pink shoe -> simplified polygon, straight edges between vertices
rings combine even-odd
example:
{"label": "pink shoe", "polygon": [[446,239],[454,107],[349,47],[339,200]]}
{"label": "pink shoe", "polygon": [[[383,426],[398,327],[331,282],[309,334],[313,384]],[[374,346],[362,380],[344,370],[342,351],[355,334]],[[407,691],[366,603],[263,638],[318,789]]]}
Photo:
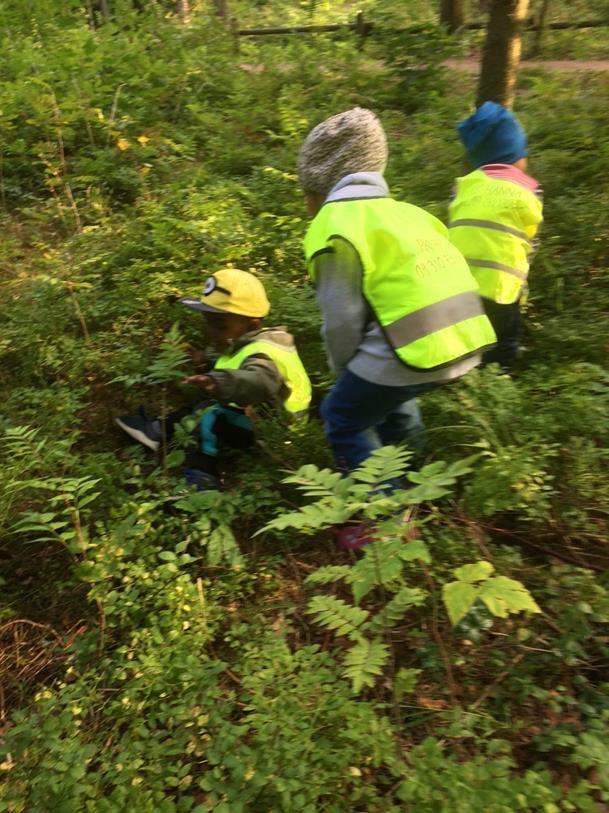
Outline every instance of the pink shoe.
{"label": "pink shoe", "polygon": [[[375,537],[369,527],[363,523],[353,523],[340,526],[334,529],[337,544],[344,549],[349,550],[356,551],[375,541]],[[421,534],[417,527],[413,523],[405,526],[403,533],[405,541],[412,541],[420,538]]]}
{"label": "pink shoe", "polygon": [[337,544],[344,549],[354,551],[360,550],[363,547],[375,541],[374,537],[368,527],[361,523],[356,524],[346,524],[335,529],[335,533]]}

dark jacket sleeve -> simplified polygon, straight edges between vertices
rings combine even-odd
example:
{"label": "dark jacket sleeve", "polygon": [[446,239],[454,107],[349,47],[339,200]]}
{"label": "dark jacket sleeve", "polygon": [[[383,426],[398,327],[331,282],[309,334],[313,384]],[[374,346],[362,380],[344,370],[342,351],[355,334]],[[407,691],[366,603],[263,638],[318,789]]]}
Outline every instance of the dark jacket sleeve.
{"label": "dark jacket sleeve", "polygon": [[272,403],[287,397],[289,391],[276,365],[268,357],[261,355],[255,355],[247,358],[238,370],[214,370],[209,375],[215,382],[218,389],[215,397],[221,403],[234,403],[240,406],[254,406],[265,403]]}

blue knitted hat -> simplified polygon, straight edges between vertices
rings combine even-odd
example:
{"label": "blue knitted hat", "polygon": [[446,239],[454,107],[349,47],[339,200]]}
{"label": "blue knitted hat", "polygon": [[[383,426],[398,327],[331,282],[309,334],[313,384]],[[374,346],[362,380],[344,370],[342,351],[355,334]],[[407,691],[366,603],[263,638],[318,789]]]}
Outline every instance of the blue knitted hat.
{"label": "blue knitted hat", "polygon": [[476,168],[489,163],[504,163],[511,164],[528,154],[527,147],[527,138],[522,127],[513,113],[495,102],[487,101],[482,104],[473,115],[457,125],[459,136],[466,150],[471,164]]}

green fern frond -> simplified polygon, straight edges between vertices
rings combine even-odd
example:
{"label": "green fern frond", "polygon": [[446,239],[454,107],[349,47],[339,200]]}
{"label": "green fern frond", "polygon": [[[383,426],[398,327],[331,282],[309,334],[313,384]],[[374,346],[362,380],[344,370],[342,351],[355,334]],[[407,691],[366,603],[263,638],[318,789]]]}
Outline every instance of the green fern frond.
{"label": "green fern frond", "polygon": [[327,584],[336,582],[347,577],[351,571],[351,567],[348,565],[337,565],[335,566],[331,566],[321,567],[305,579],[305,584]]}
{"label": "green fern frond", "polygon": [[351,585],[354,598],[357,603],[375,587],[388,585],[399,577],[403,566],[400,555],[403,544],[401,540],[380,540],[367,546],[364,550],[364,555],[351,569],[351,573],[348,580]]}
{"label": "green fern frond", "polygon": [[454,485],[458,478],[472,470],[470,464],[480,456],[475,455],[449,465],[443,461],[437,461],[427,465],[418,471],[407,472],[407,480],[418,485],[408,491],[410,502],[417,503],[438,499],[450,492],[450,486]]}
{"label": "green fern frond", "polygon": [[351,516],[355,509],[336,496],[324,498],[313,504],[304,506],[299,510],[280,515],[272,520],[253,535],[255,536],[270,530],[283,530],[287,528],[295,528],[301,530],[317,529],[343,523]]}
{"label": "green fern frond", "polygon": [[343,675],[351,681],[353,691],[358,694],[364,686],[373,687],[376,679],[380,674],[389,657],[389,648],[377,638],[371,640],[361,637],[347,653],[344,659],[345,667]]}
{"label": "green fern frond", "polygon": [[405,472],[412,455],[412,451],[394,446],[387,446],[376,450],[350,475],[355,482],[368,484],[372,488],[390,480],[401,477]]}
{"label": "green fern frond", "polygon": [[243,564],[243,559],[234,535],[230,527],[226,525],[218,525],[211,533],[207,542],[208,561],[211,566],[215,566],[225,563],[233,567],[238,566]]}
{"label": "green fern frond", "polygon": [[331,630],[335,630],[337,635],[352,636],[369,616],[368,611],[348,604],[342,600],[332,596],[315,596],[309,603],[307,612],[315,617],[315,622]]}
{"label": "green fern frond", "polygon": [[283,483],[294,484],[307,496],[320,497],[343,497],[348,494],[350,479],[345,477],[339,472],[335,472],[327,468],[321,469],[311,463],[301,467],[297,472],[283,479]]}
{"label": "green fern frond", "polygon": [[156,384],[162,384],[167,382],[180,380],[184,375],[183,367],[191,361],[186,349],[187,345],[179,330],[177,321],[165,335],[160,349],[156,357],[144,372],[129,376],[119,376],[111,381],[116,382],[122,381],[129,386],[141,383]]}
{"label": "green fern frond", "polygon": [[37,441],[37,436],[39,432],[39,428],[33,428],[26,425],[7,428],[2,437],[2,441],[10,449],[10,455],[14,458],[23,458],[28,457],[33,460],[37,459],[45,446],[47,441],[44,439]]}
{"label": "green fern frond", "polygon": [[422,561],[427,563],[431,563],[431,556],[428,548],[425,542],[420,539],[416,539],[402,544],[399,553],[401,560],[405,562]]}
{"label": "green fern frond", "polygon": [[408,610],[412,607],[419,606],[425,602],[426,598],[425,592],[421,589],[404,586],[393,597],[374,617],[366,626],[366,630],[375,633],[379,633],[387,628],[392,627],[401,622]]}

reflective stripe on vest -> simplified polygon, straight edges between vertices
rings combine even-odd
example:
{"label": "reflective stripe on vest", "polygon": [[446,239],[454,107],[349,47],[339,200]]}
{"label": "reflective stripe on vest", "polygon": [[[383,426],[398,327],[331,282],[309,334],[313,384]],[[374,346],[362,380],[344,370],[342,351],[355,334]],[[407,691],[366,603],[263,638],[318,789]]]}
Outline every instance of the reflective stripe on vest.
{"label": "reflective stripe on vest", "polygon": [[230,356],[221,356],[214,365],[214,369],[239,369],[245,360],[254,355],[264,355],[271,359],[276,366],[290,392],[284,403],[286,410],[295,418],[304,416],[307,412],[311,398],[311,386],[309,378],[295,347],[286,347],[273,341],[262,334]]}
{"label": "reflective stripe on vest", "polygon": [[478,283],[481,295],[486,298],[502,304],[514,302],[519,298],[528,275],[531,245],[542,219],[542,203],[532,191],[512,181],[489,177],[481,170],[477,170],[457,180],[457,193],[449,208],[449,233],[451,242],[463,253]]}
{"label": "reflective stripe on vest", "polygon": [[515,228],[510,227],[503,224],[481,219],[470,218],[452,221],[449,225],[449,229],[465,226],[474,226],[498,231],[513,235],[529,242],[526,233]]}
{"label": "reflective stripe on vest", "polygon": [[407,366],[419,370],[433,370],[452,364],[496,343],[495,334],[484,312],[475,282],[464,258],[448,241],[446,228],[433,216],[417,207],[387,198],[332,201],[325,204],[311,223],[305,239],[305,255],[311,276],[315,275],[314,255],[331,247],[332,240],[343,239],[349,242],[358,253],[363,271],[362,292],[398,359]]}
{"label": "reflective stripe on vest", "polygon": [[480,296],[474,292],[465,292],[422,308],[399,319],[385,327],[385,332],[395,346],[402,346],[416,341],[428,335],[449,327],[460,321],[477,316],[481,313]]}
{"label": "reflective stripe on vest", "polygon": [[526,282],[527,277],[526,273],[514,268],[512,268],[502,263],[488,260],[476,260],[468,257],[466,259],[470,267],[479,268],[489,268],[505,272],[513,275]]}

